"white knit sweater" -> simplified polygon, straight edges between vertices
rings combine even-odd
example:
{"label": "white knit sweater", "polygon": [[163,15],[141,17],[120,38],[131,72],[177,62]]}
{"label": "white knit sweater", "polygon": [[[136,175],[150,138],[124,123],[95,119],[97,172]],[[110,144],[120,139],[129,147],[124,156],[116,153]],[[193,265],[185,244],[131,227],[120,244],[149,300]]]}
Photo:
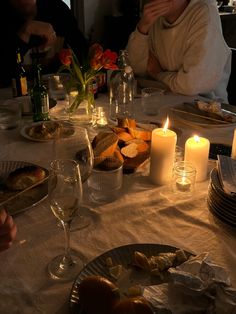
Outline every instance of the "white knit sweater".
{"label": "white knit sweater", "polygon": [[130,36],[127,47],[132,67],[137,75],[145,76],[149,50],[156,56],[160,63],[163,71],[156,75],[156,79],[166,84],[173,92],[188,95],[195,95],[200,94],[210,98],[219,98],[223,101],[227,102],[227,94],[226,89],[230,73],[231,65],[231,52],[224,39],[222,33],[220,18],[217,9],[215,0],[191,0],[187,7],[178,19],[172,24],[168,23],[164,17],[160,17],[153,25],[150,30],[148,35],[143,35],[136,29]]}

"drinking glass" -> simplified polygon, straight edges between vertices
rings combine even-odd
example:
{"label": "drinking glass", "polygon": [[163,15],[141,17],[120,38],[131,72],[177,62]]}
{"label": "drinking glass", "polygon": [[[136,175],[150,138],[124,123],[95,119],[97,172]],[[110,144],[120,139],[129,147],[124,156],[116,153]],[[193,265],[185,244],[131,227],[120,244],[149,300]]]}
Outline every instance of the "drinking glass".
{"label": "drinking glass", "polygon": [[82,199],[82,184],[79,166],[74,160],[58,160],[51,161],[50,168],[50,172],[48,186],[48,193],[51,210],[56,217],[60,222],[64,229],[66,245],[64,254],[55,257],[48,265],[48,269],[50,276],[54,279],[61,279],[65,280],[74,278],[83,265],[81,260],[71,254],[70,249],[70,225],[77,213]]}
{"label": "drinking glass", "polygon": [[51,75],[48,77],[48,87],[49,97],[57,101],[60,100],[65,100],[67,96],[67,94],[66,85],[69,79],[69,77],[67,74],[63,73],[59,74]]}
{"label": "drinking glass", "polygon": [[[93,167],[93,152],[91,144],[88,135],[87,131],[85,128],[73,125],[73,129],[74,131],[73,135],[68,137],[64,137],[60,135],[60,131],[57,135],[54,142],[54,152],[55,159],[71,159],[78,163],[80,168],[81,177],[82,183],[86,182],[92,171]],[[91,221],[91,217],[85,214],[87,211],[86,207],[81,206],[78,213],[78,219],[74,219],[72,229],[74,230],[81,229],[89,225]]]}
{"label": "drinking glass", "polygon": [[150,87],[146,87],[141,90],[141,102],[144,115],[145,114],[150,116],[154,116],[158,114],[160,105],[161,105],[163,101],[163,97],[165,90],[160,88]]}
{"label": "drinking glass", "polygon": [[114,201],[118,196],[122,186],[123,176],[123,163],[118,159],[112,156],[107,157],[96,157],[94,160],[94,167],[91,175],[88,180],[88,187],[90,191],[90,196],[91,200],[97,203],[105,203]]}

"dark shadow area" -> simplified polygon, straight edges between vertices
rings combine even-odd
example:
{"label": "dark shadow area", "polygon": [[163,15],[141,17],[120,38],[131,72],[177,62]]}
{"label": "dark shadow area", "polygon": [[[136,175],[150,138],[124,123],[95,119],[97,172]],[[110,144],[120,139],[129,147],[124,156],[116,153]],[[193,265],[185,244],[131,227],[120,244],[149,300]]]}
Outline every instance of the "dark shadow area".
{"label": "dark shadow area", "polygon": [[134,30],[139,20],[140,12],[140,0],[120,0],[118,4],[118,10],[121,15],[117,16],[108,15],[104,17],[104,31],[103,36],[101,40],[104,47],[118,52],[126,47],[128,40],[129,36]]}
{"label": "dark shadow area", "polygon": [[234,105],[236,106],[236,91],[235,87],[236,77],[236,49],[232,48],[231,47],[232,55],[231,68],[231,72],[227,88],[228,96],[228,98],[229,104]]}

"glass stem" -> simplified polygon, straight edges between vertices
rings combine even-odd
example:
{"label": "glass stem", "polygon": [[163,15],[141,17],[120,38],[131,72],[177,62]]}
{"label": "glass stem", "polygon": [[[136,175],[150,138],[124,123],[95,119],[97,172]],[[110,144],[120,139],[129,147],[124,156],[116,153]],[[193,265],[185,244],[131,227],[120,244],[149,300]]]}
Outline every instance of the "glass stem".
{"label": "glass stem", "polygon": [[65,258],[68,262],[69,263],[73,263],[72,260],[70,253],[70,222],[62,222],[63,227],[65,236]]}

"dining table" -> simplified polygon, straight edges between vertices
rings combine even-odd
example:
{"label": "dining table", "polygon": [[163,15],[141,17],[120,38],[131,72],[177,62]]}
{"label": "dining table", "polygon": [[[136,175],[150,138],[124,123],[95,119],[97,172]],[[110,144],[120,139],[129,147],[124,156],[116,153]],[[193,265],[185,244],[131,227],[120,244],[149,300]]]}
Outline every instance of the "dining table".
{"label": "dining table", "polygon": [[[101,254],[114,248],[129,244],[154,244],[169,245],[196,254],[207,252],[211,260],[215,263],[225,268],[230,278],[232,287],[236,288],[236,233],[234,228],[224,224],[212,215],[207,206],[207,198],[210,172],[212,168],[216,167],[216,161],[209,159],[207,180],[201,182],[197,182],[193,196],[179,199],[172,193],[170,185],[159,186],[152,183],[149,176],[149,165],[148,161],[135,172],[123,175],[123,185],[117,198],[112,202],[100,204],[90,199],[90,193],[86,181],[83,185],[84,195],[83,203],[89,208],[91,223],[85,228],[70,232],[71,249],[82,259],[84,266]],[[61,281],[50,278],[47,271],[47,265],[56,256],[64,251],[64,234],[50,208],[47,197],[21,212],[12,216],[17,226],[17,236],[9,250],[0,253],[0,314],[30,314],[34,313],[63,314],[70,313],[70,301],[72,285],[76,278],[70,281]],[[227,124],[219,126],[212,126],[190,123],[187,118],[179,119],[169,110],[172,106],[187,102],[191,104],[197,97],[172,94],[163,95],[158,106],[158,114],[154,116],[148,116],[143,113],[141,99],[138,95],[134,100],[133,113],[136,121],[142,124],[162,125],[169,114],[170,122],[169,128],[174,130],[177,135],[177,146],[184,150],[185,141],[195,134],[206,138],[212,143],[219,143],[227,145],[232,145],[235,124]],[[31,141],[23,136],[21,130],[24,125],[32,122],[32,116],[23,116],[19,127],[8,130],[0,130],[0,161],[20,161],[29,162],[47,167],[53,158],[52,150],[47,144]],[[50,112],[52,119],[65,119],[64,102],[59,100],[57,104]],[[107,94],[100,94],[95,101],[96,106],[102,106],[109,118],[109,98]],[[88,126],[88,132],[91,139],[99,132],[106,130],[107,126]],[[0,89],[0,99],[6,99],[9,95],[9,91]],[[108,124],[115,123],[108,118]]]}

